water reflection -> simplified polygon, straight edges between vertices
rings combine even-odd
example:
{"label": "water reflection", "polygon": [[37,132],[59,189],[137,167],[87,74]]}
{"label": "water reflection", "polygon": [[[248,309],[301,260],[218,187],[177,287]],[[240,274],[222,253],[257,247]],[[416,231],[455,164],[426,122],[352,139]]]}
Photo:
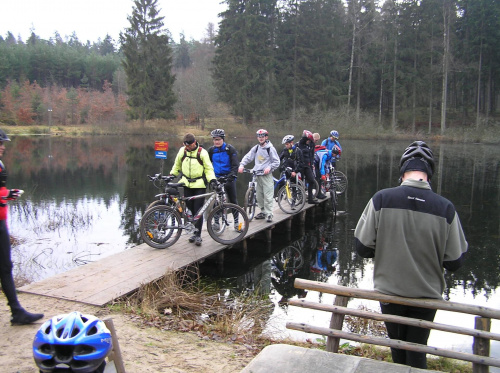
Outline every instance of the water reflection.
{"label": "water reflection", "polygon": [[[180,142],[176,139],[121,137],[104,137],[71,139],[61,138],[15,137],[3,158],[9,169],[9,186],[26,190],[23,198],[12,204],[9,224],[12,234],[22,242],[13,250],[18,272],[23,270],[27,278],[38,280],[73,267],[126,249],[140,243],[138,223],[147,205],[153,200],[157,190],[148,180],[147,175],[162,171],[168,174]],[[240,278],[238,287],[277,291],[284,300],[298,295],[290,285],[296,276],[334,282],[355,288],[371,277],[370,262],[355,255],[352,240],[353,230],[364,207],[371,196],[378,190],[397,185],[399,156],[408,142],[345,141],[345,151],[338,167],[349,178],[349,187],[340,200],[340,209],[345,212],[335,223],[327,213],[308,217],[304,235],[300,233],[301,226],[294,226],[292,239],[278,229],[273,230],[273,243],[267,244],[264,239],[255,239],[256,245],[250,244],[247,252],[232,250],[225,254],[223,277]],[[500,208],[500,147],[469,144],[442,144],[429,142],[437,157],[438,170],[433,181],[433,189],[455,203],[470,246],[466,264],[457,272],[446,275],[446,298],[459,301],[461,293],[490,299],[499,287],[498,269],[500,265]],[[303,267],[291,269],[283,265],[289,246],[299,250],[303,258]],[[154,158],[154,140],[170,140],[169,158],[164,162]],[[254,139],[232,139],[232,143],[243,155],[253,145]],[[240,174],[237,183],[238,196],[241,203],[249,179]],[[206,260],[206,273],[221,277],[217,260]]]}

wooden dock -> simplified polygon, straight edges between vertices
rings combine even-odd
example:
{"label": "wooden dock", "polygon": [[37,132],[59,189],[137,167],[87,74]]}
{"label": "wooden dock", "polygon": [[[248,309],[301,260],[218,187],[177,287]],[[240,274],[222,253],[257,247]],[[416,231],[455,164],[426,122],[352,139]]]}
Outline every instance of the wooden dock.
{"label": "wooden dock", "polygon": [[[142,285],[160,279],[168,270],[176,270],[209,257],[229,248],[212,240],[204,228],[202,232],[203,244],[198,246],[188,242],[188,235],[185,231],[175,245],[165,249],[155,249],[143,244],[109,256],[37,282],[26,285],[18,289],[22,292],[74,301],[91,305],[102,306],[118,298],[133,292]],[[273,223],[268,223],[264,220],[252,220],[249,227],[245,240],[249,239],[261,232],[265,232],[270,242],[272,229],[279,223],[287,224],[287,229],[291,229],[292,218],[305,219],[306,211],[317,206],[306,204],[301,212],[294,214],[284,214],[275,203]],[[239,244],[246,250],[246,240]]]}

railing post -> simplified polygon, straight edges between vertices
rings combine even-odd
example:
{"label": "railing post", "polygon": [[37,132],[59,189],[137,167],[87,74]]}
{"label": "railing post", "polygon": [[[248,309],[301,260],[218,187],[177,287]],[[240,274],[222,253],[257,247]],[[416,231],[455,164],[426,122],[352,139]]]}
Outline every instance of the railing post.
{"label": "railing post", "polygon": [[112,346],[112,351],[109,356],[108,359],[113,362],[117,373],[126,373],[121,352],[119,345],[118,339],[112,318],[108,318],[103,320],[106,326],[109,330],[111,334],[113,347]]}
{"label": "railing post", "polygon": [[[490,343],[489,339],[474,337],[473,346],[473,354],[481,356],[490,356]],[[486,331],[490,331],[491,325],[491,320],[492,319],[478,316],[475,319],[475,329],[480,330]],[[472,363],[473,373],[489,373],[489,367],[490,366],[476,363]]]}
{"label": "railing post", "polygon": [[[329,327],[332,329],[342,330],[343,323],[345,315],[343,314],[332,314]],[[340,338],[336,337],[328,337],[326,345],[326,351],[331,352],[338,353]],[[342,296],[337,295],[335,298],[334,305],[339,306],[346,307],[350,298]]]}

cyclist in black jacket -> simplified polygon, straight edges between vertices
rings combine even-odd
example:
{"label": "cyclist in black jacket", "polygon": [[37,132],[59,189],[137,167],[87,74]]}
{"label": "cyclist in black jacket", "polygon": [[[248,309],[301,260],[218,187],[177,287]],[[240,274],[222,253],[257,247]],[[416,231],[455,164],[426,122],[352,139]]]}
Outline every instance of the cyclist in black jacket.
{"label": "cyclist in black jacket", "polygon": [[314,154],[314,148],[315,148],[313,135],[309,130],[304,130],[301,138],[298,144],[299,149],[302,151],[303,159],[304,162],[302,172],[304,176],[306,181],[309,183],[308,188],[308,204],[317,204],[320,202],[313,197],[313,193],[314,183],[315,179],[313,170]]}
{"label": "cyclist in black jacket", "polygon": [[296,174],[302,170],[303,166],[303,158],[302,151],[297,147],[299,146],[293,144],[294,136],[292,135],[287,135],[283,138],[282,142],[285,146],[279,155],[282,169],[289,167],[293,170],[291,174],[292,178],[295,178]]}

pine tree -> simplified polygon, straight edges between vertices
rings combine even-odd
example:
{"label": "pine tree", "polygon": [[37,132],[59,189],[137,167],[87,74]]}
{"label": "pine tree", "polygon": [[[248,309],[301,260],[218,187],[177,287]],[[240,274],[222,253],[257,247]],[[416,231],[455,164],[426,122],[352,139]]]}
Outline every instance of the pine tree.
{"label": "pine tree", "polygon": [[173,91],[174,77],[171,72],[172,64],[172,53],[169,43],[169,37],[163,29],[164,24],[157,8],[157,0],[134,0],[132,15],[128,17],[131,26],[120,36],[124,58],[123,65],[127,78],[130,113],[129,114],[132,119],[139,119],[143,125],[146,119],[161,118],[174,118],[173,106],[176,100]]}
{"label": "pine tree", "polygon": [[275,24],[277,16],[276,0],[226,0],[229,9],[223,13],[216,42],[217,48],[214,60],[214,80],[221,100],[231,105],[234,114],[242,116],[245,123],[254,118],[258,119],[270,114],[275,96],[274,55],[274,40]]}

